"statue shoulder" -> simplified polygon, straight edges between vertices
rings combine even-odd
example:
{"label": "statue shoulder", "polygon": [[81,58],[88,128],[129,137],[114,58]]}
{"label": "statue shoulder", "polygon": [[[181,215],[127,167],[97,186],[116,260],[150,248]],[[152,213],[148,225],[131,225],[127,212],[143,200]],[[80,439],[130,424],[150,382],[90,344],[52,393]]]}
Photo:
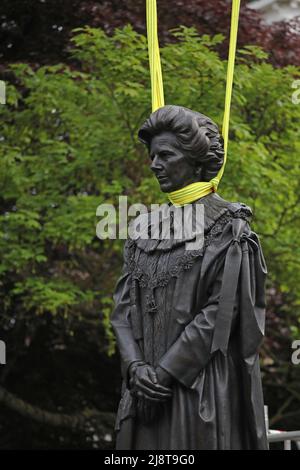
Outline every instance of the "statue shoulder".
{"label": "statue shoulder", "polygon": [[243,234],[247,236],[251,233],[251,229],[250,225],[253,213],[250,207],[244,203],[227,201],[219,196],[216,198],[211,198],[210,203],[205,209],[205,229],[206,234],[205,239],[205,248],[209,245],[213,245],[214,249],[221,248],[234,239],[239,239]]}
{"label": "statue shoulder", "polygon": [[247,218],[249,222],[253,215],[252,209],[246,204],[242,202],[235,202],[229,201],[223,198],[216,193],[214,193],[210,199],[210,203],[213,208],[221,212],[225,209],[234,217],[237,218],[240,216],[243,218]]}

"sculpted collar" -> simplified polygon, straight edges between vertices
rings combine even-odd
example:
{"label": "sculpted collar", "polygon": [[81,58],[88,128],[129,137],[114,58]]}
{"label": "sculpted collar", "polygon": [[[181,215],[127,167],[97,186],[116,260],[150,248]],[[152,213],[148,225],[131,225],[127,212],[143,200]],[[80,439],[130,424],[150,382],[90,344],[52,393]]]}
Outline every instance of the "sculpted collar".
{"label": "sculpted collar", "polygon": [[[240,213],[243,218],[250,221],[252,214],[251,208],[240,202],[233,203],[225,200],[216,193],[211,193],[185,206],[175,208],[171,203],[165,204],[156,210],[140,215],[129,224],[129,237],[134,240],[137,246],[144,251],[149,252],[157,250],[167,251],[188,241],[194,240],[200,234],[207,234],[220,218],[224,219],[227,213],[228,218],[236,216]],[[170,228],[170,236],[166,238],[165,233],[166,228]],[[182,230],[182,223],[185,219],[184,228]]]}

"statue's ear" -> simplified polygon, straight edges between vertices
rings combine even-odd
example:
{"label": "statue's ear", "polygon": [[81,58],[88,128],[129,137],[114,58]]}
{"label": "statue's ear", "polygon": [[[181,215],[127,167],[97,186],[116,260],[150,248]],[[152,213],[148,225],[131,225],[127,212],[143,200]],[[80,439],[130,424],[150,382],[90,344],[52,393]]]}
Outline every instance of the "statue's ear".
{"label": "statue's ear", "polygon": [[197,166],[195,170],[195,174],[198,180],[201,181],[202,181],[202,168],[203,170],[202,166]]}

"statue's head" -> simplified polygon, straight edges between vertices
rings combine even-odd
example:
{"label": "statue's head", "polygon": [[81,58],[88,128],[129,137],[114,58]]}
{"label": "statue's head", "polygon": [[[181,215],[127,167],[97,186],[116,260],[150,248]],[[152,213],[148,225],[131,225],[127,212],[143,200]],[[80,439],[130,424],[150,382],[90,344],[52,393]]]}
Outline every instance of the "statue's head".
{"label": "statue's head", "polygon": [[224,157],[223,140],[215,123],[208,117],[200,113],[181,106],[167,105],[152,113],[141,127],[138,133],[138,139],[147,146],[151,162],[150,166],[159,181],[160,187],[163,192],[172,192],[198,181],[209,181],[216,176],[222,165]]}

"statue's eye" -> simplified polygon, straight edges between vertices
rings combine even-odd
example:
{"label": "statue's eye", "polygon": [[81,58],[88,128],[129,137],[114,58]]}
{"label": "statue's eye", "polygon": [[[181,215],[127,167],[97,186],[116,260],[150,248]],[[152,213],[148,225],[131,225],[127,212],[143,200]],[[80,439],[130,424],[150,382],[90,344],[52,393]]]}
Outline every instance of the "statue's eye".
{"label": "statue's eye", "polygon": [[167,151],[163,151],[161,152],[160,153],[160,154],[162,157],[171,156],[171,153]]}
{"label": "statue's eye", "polygon": [[[173,154],[172,152],[166,150],[158,152],[159,157],[163,157],[164,158],[172,156]],[[153,160],[155,156],[156,155],[149,154],[149,157],[152,162]]]}

